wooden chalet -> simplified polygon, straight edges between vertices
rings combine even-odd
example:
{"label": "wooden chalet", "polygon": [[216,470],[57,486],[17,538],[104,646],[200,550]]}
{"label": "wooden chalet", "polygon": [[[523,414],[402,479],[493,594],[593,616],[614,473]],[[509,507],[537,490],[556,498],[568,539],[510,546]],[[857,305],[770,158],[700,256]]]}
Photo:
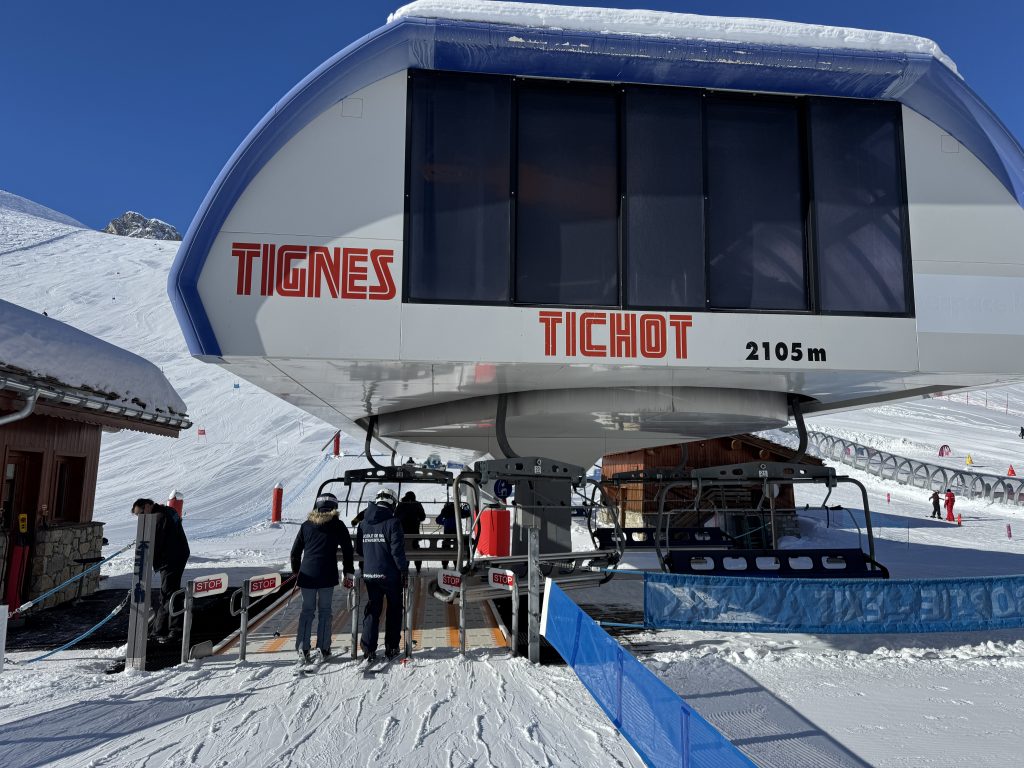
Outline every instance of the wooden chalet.
{"label": "wooden chalet", "polygon": [[[102,432],[115,432],[126,429],[174,438],[191,424],[183,413],[154,407],[136,397],[126,398],[88,387],[67,385],[51,375],[31,372],[7,361],[18,358],[13,343],[5,350],[3,331],[10,315],[0,314],[0,520],[0,601],[12,608],[45,592],[101,558],[103,523],[93,519]],[[108,349],[117,350],[111,360],[137,359],[136,373],[143,365],[152,367],[160,389],[176,395],[157,368],[113,346],[59,323],[65,336],[71,331],[91,340],[90,354],[101,354]],[[44,602],[51,605],[96,591],[99,581],[98,570]],[[38,316],[43,328],[58,321]],[[15,319],[24,323],[24,313]]]}

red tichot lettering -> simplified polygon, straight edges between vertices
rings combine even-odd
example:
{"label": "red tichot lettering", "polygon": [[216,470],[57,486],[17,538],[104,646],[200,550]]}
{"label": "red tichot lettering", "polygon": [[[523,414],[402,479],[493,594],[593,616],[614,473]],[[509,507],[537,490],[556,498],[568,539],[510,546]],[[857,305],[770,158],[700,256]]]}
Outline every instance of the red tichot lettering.
{"label": "red tichot lettering", "polygon": [[679,360],[686,360],[688,355],[687,338],[688,330],[693,324],[692,315],[601,311],[578,312],[557,310],[539,310],[538,319],[544,330],[544,356],[554,356],[627,359],[631,358],[660,359],[670,355]]}

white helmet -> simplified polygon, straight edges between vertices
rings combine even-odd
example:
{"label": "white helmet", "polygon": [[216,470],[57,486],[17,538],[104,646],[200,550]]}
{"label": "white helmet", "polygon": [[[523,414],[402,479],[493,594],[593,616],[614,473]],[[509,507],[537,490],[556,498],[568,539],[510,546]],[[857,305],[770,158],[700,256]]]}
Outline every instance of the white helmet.
{"label": "white helmet", "polygon": [[388,488],[383,488],[376,494],[374,502],[378,505],[383,505],[393,509],[397,506],[397,498],[394,492]]}

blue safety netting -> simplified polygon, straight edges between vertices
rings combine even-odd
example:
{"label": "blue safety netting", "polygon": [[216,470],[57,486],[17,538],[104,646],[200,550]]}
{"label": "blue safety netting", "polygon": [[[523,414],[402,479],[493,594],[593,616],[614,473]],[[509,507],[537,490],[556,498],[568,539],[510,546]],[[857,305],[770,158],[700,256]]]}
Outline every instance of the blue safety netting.
{"label": "blue safety netting", "polygon": [[905,580],[855,579],[798,579],[702,576],[649,573],[645,575],[644,598],[644,622],[650,628],[777,632],[834,633],[900,633],[968,631],[1024,627],[1024,576]]}
{"label": "blue safety netting", "polygon": [[551,583],[546,598],[544,635],[573,669],[581,681],[617,728],[634,748],[647,765],[698,768],[754,768],[752,762],[646,667],[624,649],[566,595],[557,585]]}

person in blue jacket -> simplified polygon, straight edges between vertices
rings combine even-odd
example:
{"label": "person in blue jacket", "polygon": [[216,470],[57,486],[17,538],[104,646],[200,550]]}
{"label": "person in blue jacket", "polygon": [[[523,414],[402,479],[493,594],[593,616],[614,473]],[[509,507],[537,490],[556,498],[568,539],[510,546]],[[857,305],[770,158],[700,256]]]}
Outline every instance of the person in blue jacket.
{"label": "person in blue jacket", "polygon": [[386,599],[384,654],[389,660],[398,655],[402,628],[403,606],[403,591],[408,582],[408,562],[405,551],[404,532],[395,512],[397,498],[392,490],[385,488],[378,492],[374,501],[367,509],[356,534],[355,549],[363,558],[362,574],[367,593],[360,644],[368,661],[375,661],[378,642],[380,616]]}
{"label": "person in blue jacket", "polygon": [[[291,570],[297,574],[297,585],[302,591],[302,605],[296,638],[296,647],[299,664],[320,663],[331,656],[331,627],[333,590],[339,584],[338,563],[338,549],[342,553],[344,580],[344,587],[352,589],[354,569],[352,543],[346,526],[339,520],[337,498],[331,494],[324,494],[317,499],[313,509],[300,527],[291,550]],[[317,646],[313,657],[309,656],[314,613],[318,614]]]}

